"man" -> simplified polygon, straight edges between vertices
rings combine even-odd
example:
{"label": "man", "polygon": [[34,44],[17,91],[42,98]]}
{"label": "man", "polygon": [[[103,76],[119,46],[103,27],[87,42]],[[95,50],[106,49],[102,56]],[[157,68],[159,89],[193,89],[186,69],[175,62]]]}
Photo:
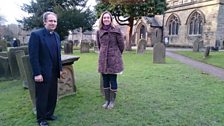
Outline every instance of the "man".
{"label": "man", "polygon": [[43,18],[44,28],[39,29],[31,33],[31,35],[29,41],[29,54],[35,85],[36,93],[35,91],[36,99],[37,121],[40,126],[48,126],[48,124],[47,120],[56,120],[56,116],[53,115],[56,106],[57,96],[57,79],[60,78],[61,73],[62,75],[61,53],[60,48],[61,46],[60,39],[59,35],[55,32],[53,31],[56,29],[57,23],[57,16],[55,13],[51,12],[46,12],[43,14]]}

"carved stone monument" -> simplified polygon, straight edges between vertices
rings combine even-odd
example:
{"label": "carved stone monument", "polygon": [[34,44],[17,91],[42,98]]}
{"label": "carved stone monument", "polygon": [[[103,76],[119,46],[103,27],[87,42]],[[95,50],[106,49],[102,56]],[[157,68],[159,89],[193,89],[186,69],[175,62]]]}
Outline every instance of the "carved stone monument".
{"label": "carved stone monument", "polygon": [[[63,73],[61,78],[58,81],[58,98],[62,98],[62,97],[70,95],[75,93],[76,92],[75,79],[75,72],[73,68],[72,64],[80,58],[81,57],[69,55],[62,55],[61,60],[62,58],[62,66],[63,64],[62,71]],[[35,83],[32,76],[32,72],[31,65],[29,60],[29,56],[27,55],[23,56],[22,55],[22,59],[25,71],[25,77],[28,83],[28,87],[30,94],[30,95],[32,102],[33,108],[33,112],[36,113],[35,108],[36,108],[35,103]]]}
{"label": "carved stone monument", "polygon": [[69,55],[62,55],[62,66],[63,64],[62,72],[63,72],[62,76],[58,81],[58,96],[59,98],[69,95],[74,94],[76,92],[75,77],[75,72],[73,68],[72,64],[80,58],[81,57]]}
{"label": "carved stone monument", "polygon": [[153,48],[153,63],[161,63],[159,64],[165,63],[165,51],[166,49],[164,44],[159,42],[157,44],[156,42]]}

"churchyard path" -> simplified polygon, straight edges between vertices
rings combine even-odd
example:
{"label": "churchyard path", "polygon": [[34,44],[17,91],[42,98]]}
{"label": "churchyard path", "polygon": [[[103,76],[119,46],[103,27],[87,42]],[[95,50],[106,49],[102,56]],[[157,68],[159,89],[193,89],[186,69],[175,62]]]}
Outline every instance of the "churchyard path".
{"label": "churchyard path", "polygon": [[224,80],[224,69],[220,68],[207,64],[194,60],[185,56],[180,55],[175,53],[175,49],[166,49],[166,56],[170,57],[180,62],[191,66],[202,71],[203,72],[217,77],[221,79],[222,80]]}

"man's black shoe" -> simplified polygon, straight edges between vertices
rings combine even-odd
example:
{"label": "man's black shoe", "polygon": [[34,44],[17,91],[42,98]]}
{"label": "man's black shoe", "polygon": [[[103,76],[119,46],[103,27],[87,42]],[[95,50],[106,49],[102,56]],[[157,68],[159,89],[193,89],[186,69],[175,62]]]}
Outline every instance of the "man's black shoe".
{"label": "man's black shoe", "polygon": [[39,126],[49,126],[47,121],[41,121],[39,124]]}
{"label": "man's black shoe", "polygon": [[52,115],[52,116],[46,118],[46,120],[51,120],[52,121],[57,120],[57,116]]}

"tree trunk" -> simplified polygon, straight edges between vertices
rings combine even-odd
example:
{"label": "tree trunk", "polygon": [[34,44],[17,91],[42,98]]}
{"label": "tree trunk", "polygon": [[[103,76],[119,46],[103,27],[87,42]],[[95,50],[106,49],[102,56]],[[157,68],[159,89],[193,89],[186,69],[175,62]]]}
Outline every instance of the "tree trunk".
{"label": "tree trunk", "polygon": [[132,34],[133,26],[134,18],[132,17],[130,17],[128,21],[129,21],[129,28],[130,26],[129,34],[129,38],[127,42],[126,43],[126,51],[131,51],[132,50],[131,45],[132,47]]}

